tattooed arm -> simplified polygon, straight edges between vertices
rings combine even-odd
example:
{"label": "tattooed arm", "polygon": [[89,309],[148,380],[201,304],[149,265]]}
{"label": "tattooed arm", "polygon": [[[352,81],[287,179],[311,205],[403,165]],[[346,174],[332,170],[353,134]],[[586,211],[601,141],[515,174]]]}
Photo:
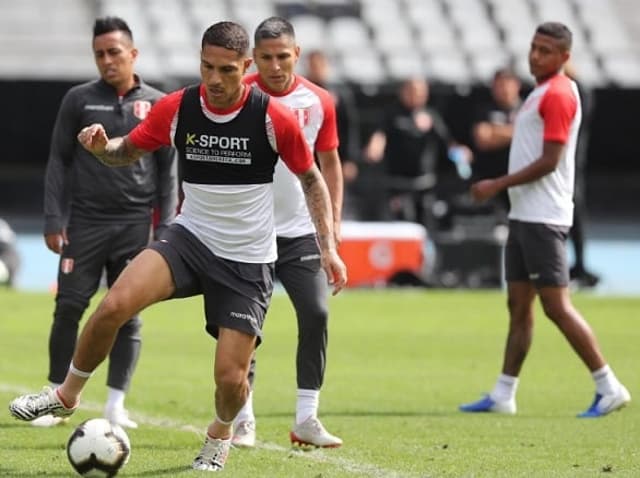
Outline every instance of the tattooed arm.
{"label": "tattooed arm", "polygon": [[101,124],[95,123],[82,129],[78,135],[78,140],[86,150],[90,152],[104,164],[111,167],[126,166],[132,164],[148,151],[135,147],[128,138],[127,136],[108,139],[104,128]]}
{"label": "tattooed arm", "polygon": [[308,171],[297,175],[301,183],[309,212],[314,224],[321,253],[321,262],[334,289],[333,294],[337,294],[347,283],[347,272],[344,264],[337,253],[333,225],[333,217],[329,192],[326,184],[317,166],[314,164]]}

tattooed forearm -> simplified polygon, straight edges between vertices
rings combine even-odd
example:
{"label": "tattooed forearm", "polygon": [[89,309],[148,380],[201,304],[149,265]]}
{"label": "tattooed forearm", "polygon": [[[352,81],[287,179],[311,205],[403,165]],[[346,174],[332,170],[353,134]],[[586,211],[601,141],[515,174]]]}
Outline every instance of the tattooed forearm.
{"label": "tattooed forearm", "polygon": [[314,223],[320,247],[323,250],[331,249],[335,248],[335,244],[333,230],[333,218],[329,193],[326,185],[318,169],[315,165],[312,169],[299,176],[305,196],[310,215]]}
{"label": "tattooed forearm", "polygon": [[102,163],[108,166],[115,167],[126,166],[132,164],[140,158],[145,151],[136,148],[128,141],[123,137],[110,139],[106,145],[104,152],[94,154]]}

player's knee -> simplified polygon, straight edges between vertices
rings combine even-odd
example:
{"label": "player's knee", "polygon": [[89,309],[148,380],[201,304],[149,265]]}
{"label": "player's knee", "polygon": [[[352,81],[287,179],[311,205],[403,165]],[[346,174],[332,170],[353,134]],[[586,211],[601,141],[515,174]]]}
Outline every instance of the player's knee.
{"label": "player's knee", "polygon": [[319,305],[307,308],[306,310],[301,312],[299,322],[299,328],[302,330],[306,330],[311,332],[322,331],[327,328],[328,320],[328,309],[324,306]]}
{"label": "player's knee", "polygon": [[547,317],[552,321],[557,322],[568,316],[568,311],[565,306],[561,301],[541,300],[541,304],[544,312]]}
{"label": "player's knee", "polygon": [[54,326],[57,324],[72,322],[79,323],[85,310],[88,305],[88,302],[83,304],[81,301],[66,299],[62,300],[58,299],[54,313]]}
{"label": "player's knee", "polygon": [[98,307],[95,314],[102,320],[106,322],[112,322],[119,327],[125,324],[132,316],[134,312],[130,309],[129,301],[125,295],[117,293],[110,293],[107,294]]}
{"label": "player's knee", "polygon": [[216,367],[215,378],[216,385],[219,390],[226,394],[234,394],[239,393],[248,386],[247,370],[239,366],[230,366],[224,367]]}

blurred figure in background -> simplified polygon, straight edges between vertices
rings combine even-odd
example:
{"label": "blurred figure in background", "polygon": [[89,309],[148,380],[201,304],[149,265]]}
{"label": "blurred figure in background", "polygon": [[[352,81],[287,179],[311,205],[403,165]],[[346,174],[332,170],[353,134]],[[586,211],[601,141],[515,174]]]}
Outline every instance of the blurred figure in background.
{"label": "blurred figure in background", "polygon": [[470,149],[455,142],[441,114],[429,105],[429,84],[424,78],[409,78],[401,84],[398,93],[399,103],[387,113],[378,129],[373,133],[364,149],[364,160],[374,163],[382,162],[386,176],[385,183],[389,196],[387,206],[391,219],[411,221],[426,225],[430,233],[434,228],[431,217],[431,208],[435,200],[436,192],[438,162],[443,155],[455,160],[461,179],[467,179],[470,174],[470,166],[473,156]]}
{"label": "blurred figure in background", "polygon": [[595,287],[600,281],[600,277],[586,268],[584,255],[585,243],[585,223],[587,219],[586,186],[586,166],[588,153],[589,129],[593,104],[593,94],[579,82],[573,62],[569,61],[565,66],[565,74],[576,82],[579,90],[583,112],[583,116],[576,153],[573,223],[570,233],[570,237],[574,252],[574,263],[570,270],[570,278],[580,287]]}
{"label": "blurred figure in background", "polygon": [[313,50],[306,54],[306,75],[307,79],[330,92],[334,100],[336,112],[337,128],[339,141],[338,152],[342,163],[344,186],[343,218],[356,218],[358,214],[357,198],[354,189],[354,184],[358,176],[358,163],[361,149],[360,144],[360,135],[359,116],[353,92],[349,86],[343,83],[332,81],[332,73],[330,61],[327,55],[322,50]]}
{"label": "blurred figure in background", "polygon": [[17,250],[15,233],[11,227],[4,219],[0,218],[0,286],[14,287],[17,273],[20,265],[20,258]]}
{"label": "blurred figure in background", "polygon": [[[478,106],[475,112],[472,127],[472,132],[474,152],[474,159],[472,167],[472,177],[474,181],[502,176],[508,172],[508,162],[509,150],[513,133],[513,125],[516,113],[521,104],[520,90],[521,82],[517,75],[510,69],[502,68],[495,72],[491,86],[491,98]],[[506,189],[488,202],[499,223],[506,224],[509,207],[509,201]]]}
{"label": "blurred figure in background", "polygon": [[[77,142],[77,134],[84,127],[95,122],[102,122],[110,136],[125,135],[145,118],[151,107],[164,94],[142,81],[134,72],[138,51],[134,45],[132,33],[125,21],[116,17],[106,17],[95,20],[92,48],[100,78],[74,87],[64,96],[54,127],[45,178],[44,235],[46,246],[60,257],[54,314],[49,343],[49,381],[54,388],[63,382],[70,365],[78,334],[79,323],[91,299],[98,289],[104,270],[109,288],[129,261],[149,243],[153,208],[157,206],[160,219],[155,233],[167,226],[175,216],[178,194],[175,154],[172,148],[163,148],[142,158],[132,165],[115,169],[105,166]],[[123,404],[141,351],[140,317],[136,314],[119,331],[110,357],[107,382],[108,390],[105,415],[112,422],[131,429],[138,426],[128,416]],[[37,426],[51,426],[60,422],[62,418],[46,415],[31,422]]]}

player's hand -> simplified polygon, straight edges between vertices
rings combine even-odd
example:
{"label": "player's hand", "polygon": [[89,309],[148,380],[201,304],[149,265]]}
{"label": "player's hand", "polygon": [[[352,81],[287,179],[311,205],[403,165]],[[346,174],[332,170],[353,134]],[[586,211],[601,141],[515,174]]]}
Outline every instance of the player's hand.
{"label": "player's hand", "polygon": [[103,154],[105,150],[108,140],[106,132],[102,124],[95,123],[83,128],[79,133],[77,137],[82,146],[90,152],[97,155]]}
{"label": "player's hand", "polygon": [[328,251],[322,253],[321,258],[322,265],[328,277],[329,284],[333,285],[333,290],[332,295],[338,294],[345,286],[347,282],[347,268],[335,249],[331,249]]}
{"label": "player's hand", "polygon": [[66,234],[66,230],[63,229],[61,232],[57,233],[45,234],[45,242],[48,249],[57,254],[61,254],[64,246],[68,245],[68,239]]}
{"label": "player's hand", "polygon": [[476,202],[482,202],[487,200],[494,196],[498,193],[498,186],[496,181],[492,179],[484,179],[486,180],[481,180],[475,183],[471,186],[471,194],[473,198]]}

